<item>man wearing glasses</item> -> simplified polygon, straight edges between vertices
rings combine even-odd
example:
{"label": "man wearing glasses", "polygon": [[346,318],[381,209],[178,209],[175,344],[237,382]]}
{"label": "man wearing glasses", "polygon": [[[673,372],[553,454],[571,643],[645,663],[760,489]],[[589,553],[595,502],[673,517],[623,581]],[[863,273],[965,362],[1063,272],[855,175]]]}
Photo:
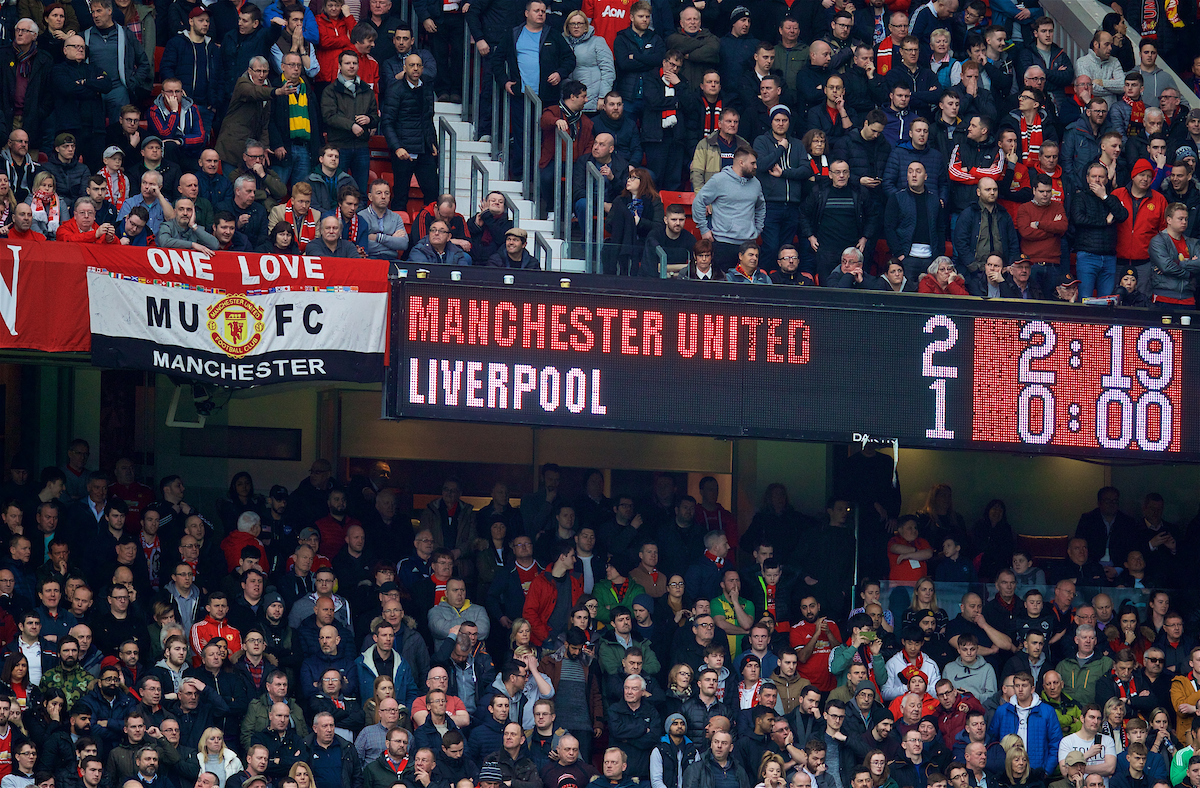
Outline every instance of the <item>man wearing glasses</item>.
{"label": "man wearing glasses", "polygon": [[1094,95],[1087,103],[1080,118],[1068,126],[1060,152],[1061,162],[1064,172],[1064,177],[1072,192],[1083,188],[1086,167],[1100,156],[1099,140],[1108,127],[1108,103],[1102,98]]}
{"label": "man wearing glasses", "polygon": [[[892,69],[884,80],[890,92],[894,86],[907,87],[912,93],[910,100],[912,108],[925,113],[931,112],[936,105],[940,91],[937,78],[927,66],[921,64],[921,44],[917,37],[910,35],[900,39],[900,64]],[[952,4],[955,0],[943,0]]]}
{"label": "man wearing glasses", "polygon": [[[48,111],[52,106],[53,96],[50,79],[54,62],[51,54],[34,46],[40,29],[33,19],[23,18],[18,21],[13,32],[13,41],[0,49],[0,82],[6,89],[0,99],[7,116],[11,117],[12,127],[23,129],[39,147],[43,140],[43,125],[48,117]],[[24,82],[24,90],[17,88],[20,81]],[[36,149],[33,154],[36,159],[37,153]]]}
{"label": "man wearing glasses", "polygon": [[894,57],[899,44],[909,33],[909,19],[907,14],[903,12],[897,12],[892,14],[887,23],[887,36],[875,44],[875,64],[877,75],[881,77],[886,76],[896,64]]}
{"label": "man wearing glasses", "polygon": [[258,56],[251,59],[246,73],[239,78],[235,84],[227,112],[222,123],[221,132],[214,146],[228,173],[236,167],[248,139],[264,141],[269,140],[268,129],[272,113],[271,97],[299,93],[299,85],[288,83],[273,88],[269,83],[269,63],[265,57]]}
{"label": "man wearing glasses", "polygon": [[274,170],[267,168],[268,161],[266,148],[258,140],[248,139],[245,143],[245,150],[242,156],[242,164],[231,177],[232,181],[244,175],[253,178],[255,182],[254,199],[269,212],[279,201],[287,196],[286,186]]}

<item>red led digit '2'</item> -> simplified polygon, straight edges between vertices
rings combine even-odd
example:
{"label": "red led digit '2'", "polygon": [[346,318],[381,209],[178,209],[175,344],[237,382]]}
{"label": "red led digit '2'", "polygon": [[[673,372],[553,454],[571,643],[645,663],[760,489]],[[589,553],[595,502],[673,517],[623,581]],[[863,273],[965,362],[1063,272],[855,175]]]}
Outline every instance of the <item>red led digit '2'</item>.
{"label": "red led digit '2'", "polygon": [[976,318],[973,387],[973,438],[978,441],[1165,452],[1180,451],[1182,371],[1181,332],[1157,327],[1084,324],[1052,321]]}

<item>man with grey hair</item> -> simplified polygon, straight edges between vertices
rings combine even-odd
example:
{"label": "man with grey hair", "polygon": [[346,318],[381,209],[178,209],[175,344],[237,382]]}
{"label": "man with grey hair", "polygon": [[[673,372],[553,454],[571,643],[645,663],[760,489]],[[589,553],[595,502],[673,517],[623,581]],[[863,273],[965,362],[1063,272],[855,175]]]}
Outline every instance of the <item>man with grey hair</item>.
{"label": "man with grey hair", "polygon": [[251,138],[245,141],[245,147],[242,157],[242,165],[233,171],[231,178],[235,181],[241,177],[253,178],[255,185],[255,201],[263,205],[268,212],[282,199],[286,199],[287,187],[275,171],[267,168],[267,150],[259,140]]}
{"label": "man with grey hair", "polygon": [[358,247],[349,241],[341,238],[342,220],[337,214],[324,217],[321,221],[319,237],[308,243],[304,250],[304,255],[353,259],[361,256]]}
{"label": "man with grey hair", "polygon": [[839,265],[826,277],[825,284],[830,287],[850,289],[875,289],[878,283],[878,278],[865,272],[863,265],[863,254],[856,246],[850,246],[843,249],[840,258]]}
{"label": "man with grey hair", "polygon": [[57,229],[54,240],[66,242],[94,244],[117,244],[115,227],[108,223],[100,225],[95,224],[96,208],[94,201],[88,197],[81,197],[75,200],[72,219],[65,222]]}
{"label": "man with grey hair", "polygon": [[246,73],[238,77],[234,85],[230,102],[221,126],[221,131],[214,145],[227,174],[232,172],[241,158],[247,139],[256,139],[268,145],[271,143],[269,128],[272,112],[270,99],[274,96],[282,96],[299,93],[299,85],[285,84],[274,87],[269,83],[270,67],[268,60],[262,56],[256,56],[250,59]]}
{"label": "man with grey hair", "polygon": [[254,177],[247,175],[241,175],[234,180],[232,198],[215,206],[217,211],[227,211],[235,217],[237,230],[247,236],[252,247],[258,247],[266,242],[268,221],[267,210],[255,200],[257,185]]}
{"label": "man with grey hair", "polygon": [[328,779],[323,779],[324,774],[338,774],[341,781],[334,783],[343,786],[362,786],[362,764],[358,754],[353,745],[335,732],[334,716],[328,712],[320,712],[315,715],[312,727],[314,732],[304,739],[310,754],[309,762],[312,766],[315,779],[318,786],[330,785]]}
{"label": "man with grey hair", "polygon": [[175,218],[162,223],[156,238],[157,245],[162,248],[172,248],[189,249],[203,253],[216,249],[218,245],[217,239],[196,220],[194,200],[182,197],[175,202]]}
{"label": "man with grey hair", "polygon": [[661,737],[659,731],[663,730],[661,717],[655,708],[647,702],[646,681],[639,675],[629,675],[623,684],[621,701],[613,703],[609,706],[607,717],[609,729],[610,743],[622,750],[628,758],[627,775],[645,780],[649,779],[650,753]]}
{"label": "man with grey hair", "polygon": [[1070,697],[1082,706],[1094,703],[1097,685],[1100,679],[1108,675],[1112,669],[1114,664],[1111,658],[1097,651],[1097,630],[1092,624],[1082,624],[1076,628],[1074,639],[1076,651],[1058,663],[1055,669],[1062,678],[1065,691]]}
{"label": "man with grey hair", "polygon": [[140,205],[145,207],[150,217],[148,224],[151,233],[157,236],[163,222],[175,218],[174,208],[162,193],[163,178],[159,172],[151,170],[143,173],[141,177],[140,192],[124,202],[118,214],[118,220],[124,220],[133,208]]}

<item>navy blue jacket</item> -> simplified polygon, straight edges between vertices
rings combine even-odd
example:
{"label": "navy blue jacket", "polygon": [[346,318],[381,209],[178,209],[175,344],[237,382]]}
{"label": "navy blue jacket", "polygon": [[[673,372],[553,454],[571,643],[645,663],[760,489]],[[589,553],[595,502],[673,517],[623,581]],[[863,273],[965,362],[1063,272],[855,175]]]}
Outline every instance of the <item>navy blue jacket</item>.
{"label": "navy blue jacket", "polygon": [[181,34],[173,37],[166,44],[160,65],[160,79],[177,78],[182,80],[184,93],[199,106],[216,107],[223,96],[223,86],[221,78],[221,49],[209,36],[199,43],[193,43],[187,35]]}

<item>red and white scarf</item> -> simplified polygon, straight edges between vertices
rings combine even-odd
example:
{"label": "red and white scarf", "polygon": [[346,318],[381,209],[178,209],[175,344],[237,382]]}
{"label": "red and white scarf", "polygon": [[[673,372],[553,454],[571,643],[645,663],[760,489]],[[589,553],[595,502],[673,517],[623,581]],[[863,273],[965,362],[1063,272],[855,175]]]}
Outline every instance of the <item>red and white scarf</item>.
{"label": "red and white scarf", "polygon": [[895,43],[890,35],[879,42],[876,53],[876,75],[881,77],[887,74],[892,68],[892,60]]}
{"label": "red and white scarf", "polygon": [[[308,213],[304,216],[297,233],[297,239],[298,245],[302,248],[309,242],[315,240],[318,230],[316,222],[310,219],[314,212],[310,209]],[[292,202],[293,201],[289,200],[284,211],[284,219],[295,231],[297,227]]]}
{"label": "red and white scarf", "polygon": [[1020,122],[1020,129],[1021,147],[1024,154],[1022,163],[1028,164],[1037,161],[1043,141],[1042,123],[1040,115],[1035,116],[1035,120],[1032,124],[1028,123],[1022,114]]}
{"label": "red and white scarf", "polygon": [[[663,123],[663,128],[669,128],[675,125],[677,121],[677,112],[675,106],[675,102],[669,102],[668,107],[662,110],[661,115]],[[664,96],[672,99],[675,95],[675,87],[668,83],[665,78],[665,74],[660,67],[660,76],[664,85]],[[668,120],[673,121],[668,124]]]}
{"label": "red and white scarf", "polygon": [[115,173],[111,173],[106,166],[100,172],[105,179],[109,193],[109,199],[116,211],[120,210],[124,202],[127,198],[129,190],[129,180],[120,170]]}

